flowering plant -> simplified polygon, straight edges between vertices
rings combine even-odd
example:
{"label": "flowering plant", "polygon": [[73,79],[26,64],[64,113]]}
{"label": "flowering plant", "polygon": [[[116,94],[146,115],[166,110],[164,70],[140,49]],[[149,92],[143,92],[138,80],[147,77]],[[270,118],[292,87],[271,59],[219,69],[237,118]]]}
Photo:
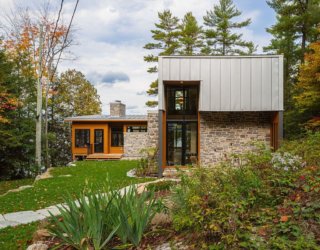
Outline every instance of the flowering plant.
{"label": "flowering plant", "polygon": [[294,171],[298,170],[304,166],[304,165],[302,162],[302,158],[296,155],[293,155],[287,152],[282,153],[278,153],[278,152],[273,154],[271,161],[273,168],[278,169],[276,170],[281,170],[290,171],[288,170]]}

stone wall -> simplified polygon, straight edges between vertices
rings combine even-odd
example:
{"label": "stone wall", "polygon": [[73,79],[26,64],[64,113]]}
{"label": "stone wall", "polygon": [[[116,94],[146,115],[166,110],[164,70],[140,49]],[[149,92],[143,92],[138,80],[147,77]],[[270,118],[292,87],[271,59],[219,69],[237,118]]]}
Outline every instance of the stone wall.
{"label": "stone wall", "polygon": [[159,128],[158,119],[158,111],[148,111],[148,126],[147,130],[148,136],[148,147],[158,147],[158,136],[159,138],[158,132]]}
{"label": "stone wall", "polygon": [[262,141],[270,145],[271,114],[270,112],[200,112],[200,164],[205,165],[210,165],[218,162],[226,158],[231,153],[239,153],[249,148],[248,142],[249,143],[254,140]]}
{"label": "stone wall", "polygon": [[129,158],[140,158],[141,156],[140,151],[148,146],[148,133],[146,132],[126,132],[124,135],[124,157]]}
{"label": "stone wall", "polygon": [[124,134],[124,157],[127,158],[140,158],[144,156],[140,154],[141,149],[154,147],[157,148],[158,146],[158,112],[154,111],[149,111],[148,114],[148,119],[147,132],[128,132]]}

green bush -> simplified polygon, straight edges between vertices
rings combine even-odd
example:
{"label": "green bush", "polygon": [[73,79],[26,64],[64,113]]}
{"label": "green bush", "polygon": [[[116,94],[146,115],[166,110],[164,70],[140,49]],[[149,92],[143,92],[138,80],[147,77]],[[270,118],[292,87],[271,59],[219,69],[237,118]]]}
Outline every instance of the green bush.
{"label": "green bush", "polygon": [[[320,229],[320,218],[319,214],[320,202],[320,168],[306,168],[300,167],[301,163],[297,157],[290,155],[279,154],[273,159],[275,155],[269,148],[260,145],[252,148],[252,150],[242,155],[234,155],[232,159],[213,168],[200,168],[195,170],[191,176],[183,175],[179,184],[174,189],[173,197],[174,205],[172,210],[173,216],[173,225],[177,231],[191,231],[197,234],[202,241],[202,245],[210,249],[300,249],[297,247],[312,249],[317,243],[317,236]],[[279,161],[284,164],[279,167]]]}
{"label": "green bush", "polygon": [[310,132],[303,138],[295,140],[288,141],[284,141],[282,144],[281,148],[278,150],[281,152],[288,152],[292,154],[300,156],[309,166],[319,166],[320,164],[320,131],[314,133]]}
{"label": "green bush", "polygon": [[161,191],[166,191],[170,190],[173,186],[177,184],[177,182],[175,181],[165,180],[167,181],[161,181],[153,183],[148,184],[146,188],[148,189],[146,190],[152,191],[152,190],[156,192]]}
{"label": "green bush", "polygon": [[100,189],[99,193],[94,192],[87,190],[81,194],[79,198],[75,200],[70,196],[66,199],[65,204],[59,210],[61,214],[59,217],[51,216],[54,223],[51,232],[64,243],[61,244],[72,246],[77,249],[104,249],[115,234],[121,239],[122,243],[127,245],[128,241],[137,247],[143,235],[155,213],[163,208],[162,203],[154,198],[154,192],[150,191],[138,194],[135,187],[131,187],[123,192],[111,188],[109,184],[104,188]]}
{"label": "green bush", "polygon": [[136,174],[139,176],[144,176],[153,175],[157,174],[158,169],[157,164],[157,156],[158,150],[155,148],[145,148],[140,151],[140,154],[145,155],[145,157],[140,159],[140,160],[136,169]]}

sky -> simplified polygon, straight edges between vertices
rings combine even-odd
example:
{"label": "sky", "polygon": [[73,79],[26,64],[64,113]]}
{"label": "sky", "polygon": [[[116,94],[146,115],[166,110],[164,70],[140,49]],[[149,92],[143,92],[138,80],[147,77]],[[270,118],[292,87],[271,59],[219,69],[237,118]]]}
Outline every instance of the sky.
{"label": "sky", "polygon": [[[74,60],[65,60],[60,63],[58,69],[60,73],[68,69],[75,69],[81,71],[92,84],[97,88],[102,104],[102,114],[109,114],[109,103],[115,100],[120,100],[127,105],[127,114],[144,114],[151,108],[145,107],[145,102],[153,99],[145,95],[150,83],[157,78],[157,74],[151,74],[146,71],[150,65],[142,60],[150,52],[142,48],[145,44],[152,41],[150,30],[154,28],[154,23],[158,22],[157,12],[170,9],[175,16],[182,18],[185,13],[191,11],[201,24],[206,11],[211,9],[219,0],[80,0],[78,8],[73,21],[75,31],[74,38],[76,45],[70,48]],[[265,0],[234,0],[235,4],[242,14],[239,20],[251,18],[252,23],[249,27],[242,29],[243,39],[252,41],[258,46],[257,53],[261,55],[263,46],[268,45],[271,38],[265,29],[275,23],[275,15],[273,11],[267,4]],[[7,12],[16,4],[33,8],[46,0],[0,0],[0,14]],[[65,0],[63,8],[63,21],[68,22],[71,16],[76,0]],[[56,14],[61,0],[51,0],[51,4],[56,7]]]}

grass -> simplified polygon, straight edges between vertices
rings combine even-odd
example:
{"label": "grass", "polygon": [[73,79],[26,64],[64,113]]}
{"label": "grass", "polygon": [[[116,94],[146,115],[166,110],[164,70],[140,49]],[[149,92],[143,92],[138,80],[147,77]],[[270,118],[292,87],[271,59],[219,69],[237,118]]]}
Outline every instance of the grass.
{"label": "grass", "polygon": [[34,182],[34,179],[19,179],[21,180],[5,181],[0,181],[0,195],[4,194],[5,193],[10,190],[15,189],[21,186],[30,185]]}
{"label": "grass", "polygon": [[[54,177],[37,181],[33,188],[14,193],[8,193],[7,195],[0,197],[0,214],[28,210],[35,210],[59,203],[63,202],[66,195],[68,193],[75,195],[79,194],[83,189],[87,183],[98,185],[104,184],[108,175],[112,185],[119,188],[135,183],[144,182],[150,180],[145,178],[131,178],[126,176],[127,171],[137,166],[138,162],[124,160],[122,161],[87,161],[77,162],[77,167],[59,167],[55,168],[50,172]],[[61,175],[71,175],[71,177],[64,177]]]}
{"label": "grass", "polygon": [[32,239],[34,233],[37,229],[39,224],[38,222],[34,222],[29,224],[17,226],[18,227],[9,227],[1,230],[0,233],[0,249],[16,250],[17,249],[26,249]]}

